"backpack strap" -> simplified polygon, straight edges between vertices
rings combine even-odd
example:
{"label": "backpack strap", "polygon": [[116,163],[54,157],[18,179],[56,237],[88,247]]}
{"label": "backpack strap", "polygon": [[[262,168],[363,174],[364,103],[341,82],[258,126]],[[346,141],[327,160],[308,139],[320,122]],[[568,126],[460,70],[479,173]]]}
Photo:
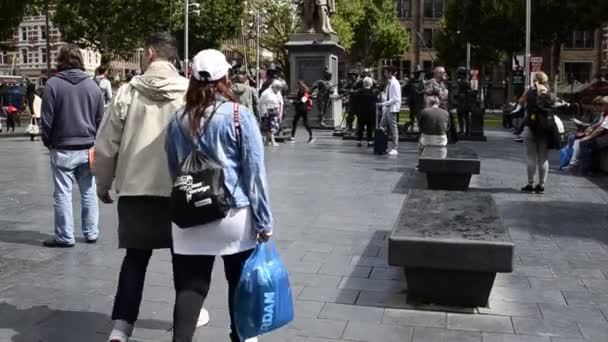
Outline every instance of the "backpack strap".
{"label": "backpack strap", "polygon": [[239,109],[240,111],[239,104],[235,102],[234,104],[233,102],[233,122],[235,130],[236,138],[239,149],[242,150],[242,133],[240,120]]}

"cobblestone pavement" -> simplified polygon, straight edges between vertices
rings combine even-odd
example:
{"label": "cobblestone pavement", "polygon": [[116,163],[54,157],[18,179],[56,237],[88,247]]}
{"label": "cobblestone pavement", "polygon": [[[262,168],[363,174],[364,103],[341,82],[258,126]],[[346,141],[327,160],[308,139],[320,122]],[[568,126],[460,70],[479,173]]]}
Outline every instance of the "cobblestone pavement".
{"label": "cobblestone pavement", "polygon": [[[301,143],[267,151],[267,156],[278,247],[291,275],[297,317],[289,327],[264,337],[260,341],[300,342],[367,341],[432,342],[436,341],[531,342],[608,341],[608,178],[584,178],[560,173],[552,168],[545,196],[520,194],[517,190],[525,183],[522,146],[512,142],[507,133],[489,132],[488,143],[466,143],[482,156],[482,175],[473,179],[475,191],[490,192],[497,201],[501,215],[516,245],[515,271],[511,274],[500,274],[493,289],[490,307],[473,310],[406,304],[406,287],[401,270],[387,266],[387,238],[409,189],[421,186],[420,179],[415,170],[416,144],[402,143],[398,158],[373,156],[370,151],[327,136],[321,137],[313,146]],[[109,316],[123,252],[117,249],[115,206],[104,206],[101,211],[101,238],[97,245],[78,244],[73,250],[43,249],[39,243],[53,232],[52,188],[47,152],[38,144],[24,139],[0,139],[0,341],[106,341],[111,325]],[[163,251],[155,254],[150,264],[140,318],[137,323],[133,341],[169,341],[174,295],[171,278],[170,255]],[[226,285],[219,259],[207,304],[211,315],[210,325],[197,331],[196,341],[227,341]]]}

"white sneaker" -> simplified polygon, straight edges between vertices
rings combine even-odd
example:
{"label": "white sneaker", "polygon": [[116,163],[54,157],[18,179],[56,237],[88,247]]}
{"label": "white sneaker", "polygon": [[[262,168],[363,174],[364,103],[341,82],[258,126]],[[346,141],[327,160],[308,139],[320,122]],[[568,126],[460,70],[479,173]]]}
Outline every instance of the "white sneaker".
{"label": "white sneaker", "polygon": [[396,149],[392,149],[388,152],[388,156],[389,155],[393,156],[398,155],[398,151]]}
{"label": "white sneaker", "polygon": [[280,145],[277,143],[276,143],[271,144],[275,147],[279,147]]}
{"label": "white sneaker", "polygon": [[196,327],[200,327],[204,326],[208,324],[210,320],[209,312],[204,308],[202,308],[200,312]]}
{"label": "white sneaker", "polygon": [[252,337],[254,338],[250,338],[244,341],[245,342],[256,342],[258,341],[257,337]]}

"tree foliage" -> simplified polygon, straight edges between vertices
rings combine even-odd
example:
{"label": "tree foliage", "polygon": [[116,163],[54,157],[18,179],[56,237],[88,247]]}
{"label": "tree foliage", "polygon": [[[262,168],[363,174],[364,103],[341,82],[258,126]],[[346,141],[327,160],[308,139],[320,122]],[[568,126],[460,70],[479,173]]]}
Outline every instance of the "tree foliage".
{"label": "tree foliage", "polygon": [[[243,18],[244,4],[243,0],[191,0],[190,3],[198,3],[200,6],[200,14],[191,14],[189,18],[189,54],[192,56],[201,50],[213,48],[217,49],[221,47],[223,41],[240,36],[241,30],[241,19]],[[173,27],[173,32],[176,36],[179,46],[182,47],[184,40],[184,24],[183,19],[184,7],[184,1],[174,0]],[[180,48],[180,52],[184,49]]]}
{"label": "tree foliage", "polygon": [[11,38],[26,14],[32,14],[35,10],[39,10],[41,4],[39,0],[0,0],[0,41],[5,41]]}
{"label": "tree foliage", "polygon": [[[442,62],[450,66],[464,65],[465,61],[465,47],[467,42],[472,43],[472,62],[480,66],[488,65],[504,59],[523,50],[525,45],[525,1],[499,0],[448,0],[446,4],[445,16],[442,27],[442,31],[437,34],[435,44]],[[570,37],[573,30],[580,29],[594,29],[608,21],[608,1],[586,0],[569,1],[565,0],[534,0],[532,4],[532,46],[537,49],[555,47],[554,53],[559,57],[560,45]],[[558,59],[553,59],[558,63]]]}
{"label": "tree foliage", "polygon": [[168,0],[130,0],[126,2],[122,0],[56,0],[56,11],[52,21],[58,27],[65,41],[75,43],[81,46],[96,49],[104,55],[116,55],[126,57],[131,55],[134,49],[140,47],[144,37],[153,32],[167,30],[168,14]]}
{"label": "tree foliage", "polygon": [[409,47],[409,37],[407,32],[398,19],[396,15],[396,11],[395,2],[391,0],[361,0],[363,11],[363,15],[358,22],[352,25],[353,41],[350,51],[352,61],[365,63],[369,65],[375,63],[384,58],[392,58],[396,56],[402,57]]}
{"label": "tree foliage", "polygon": [[364,5],[367,0],[336,0],[336,6],[337,8],[336,13],[332,18],[332,26],[338,35],[340,44],[347,50],[350,50],[354,43],[355,35],[355,29],[359,24],[365,15],[365,9]]}

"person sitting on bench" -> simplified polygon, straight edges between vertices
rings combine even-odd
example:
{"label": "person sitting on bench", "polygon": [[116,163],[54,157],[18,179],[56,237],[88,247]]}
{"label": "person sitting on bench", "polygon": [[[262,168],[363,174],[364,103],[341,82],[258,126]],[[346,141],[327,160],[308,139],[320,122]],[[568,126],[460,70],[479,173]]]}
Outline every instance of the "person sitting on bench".
{"label": "person sitting on bench", "polygon": [[450,127],[450,120],[449,113],[440,107],[440,99],[435,96],[427,96],[427,108],[423,110],[420,116],[419,126],[421,135],[419,142],[419,154],[422,154],[425,147],[433,146],[438,147],[446,147],[448,143],[448,134]]}

